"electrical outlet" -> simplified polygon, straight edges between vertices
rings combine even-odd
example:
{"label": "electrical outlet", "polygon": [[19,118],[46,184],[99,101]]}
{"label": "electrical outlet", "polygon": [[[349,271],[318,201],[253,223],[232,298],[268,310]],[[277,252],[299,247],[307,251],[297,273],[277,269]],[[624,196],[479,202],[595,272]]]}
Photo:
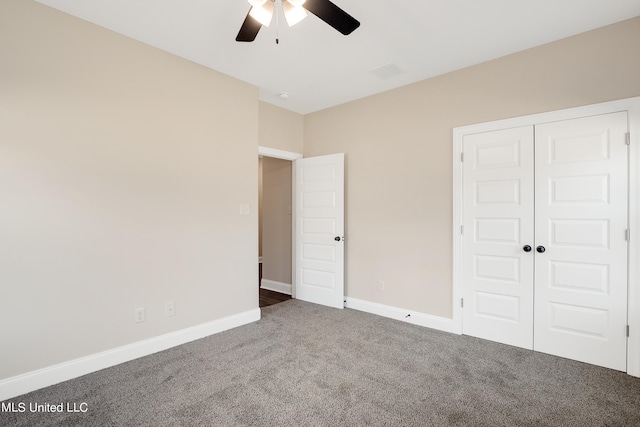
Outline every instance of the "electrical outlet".
{"label": "electrical outlet", "polygon": [[146,317],[145,313],[145,309],[146,308],[143,307],[135,309],[135,323],[140,323],[145,321],[145,317]]}
{"label": "electrical outlet", "polygon": [[165,317],[175,316],[175,303],[172,301],[165,303]]}
{"label": "electrical outlet", "polygon": [[378,291],[384,291],[385,285],[384,281],[383,280],[379,280],[378,283]]}

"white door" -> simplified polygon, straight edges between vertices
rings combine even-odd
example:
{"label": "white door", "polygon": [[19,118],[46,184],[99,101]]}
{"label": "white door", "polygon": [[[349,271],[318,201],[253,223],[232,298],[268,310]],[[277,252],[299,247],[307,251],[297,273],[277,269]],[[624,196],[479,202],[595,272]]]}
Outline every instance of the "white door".
{"label": "white door", "polygon": [[535,350],[619,370],[626,371],[627,277],[627,182],[628,178],[626,134],[627,130],[627,112],[616,113],[536,125],[535,129],[536,193],[536,248],[545,252],[535,252]]}
{"label": "white door", "polygon": [[344,308],[344,153],[300,159],[295,161],[296,227],[296,298],[315,303],[337,308]]}
{"label": "white door", "polygon": [[517,128],[468,135],[463,138],[464,231],[463,236],[463,333],[618,370],[626,371],[627,279],[628,177],[627,112],[620,112]]}
{"label": "white door", "polygon": [[463,282],[463,333],[469,335],[530,349],[533,345],[533,252],[522,250],[526,245],[533,246],[533,199],[533,128],[529,126],[464,136],[463,144],[464,159],[463,166],[464,183]]}

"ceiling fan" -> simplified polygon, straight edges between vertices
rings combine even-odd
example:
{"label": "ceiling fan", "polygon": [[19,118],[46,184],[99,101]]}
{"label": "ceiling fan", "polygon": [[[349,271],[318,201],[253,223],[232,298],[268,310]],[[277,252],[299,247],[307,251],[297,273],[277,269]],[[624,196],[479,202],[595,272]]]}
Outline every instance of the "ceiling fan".
{"label": "ceiling fan", "polygon": [[310,12],[341,33],[345,35],[351,34],[361,23],[329,0],[247,0],[252,7],[246,17],[236,37],[236,41],[241,42],[253,42],[262,26],[269,26],[273,17],[276,3],[280,4],[286,20],[290,27],[304,19]]}

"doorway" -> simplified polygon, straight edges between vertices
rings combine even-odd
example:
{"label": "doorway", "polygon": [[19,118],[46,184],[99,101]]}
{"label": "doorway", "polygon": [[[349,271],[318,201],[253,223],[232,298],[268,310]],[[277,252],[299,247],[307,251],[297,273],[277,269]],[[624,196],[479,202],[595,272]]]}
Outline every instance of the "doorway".
{"label": "doorway", "polygon": [[[287,160],[292,170],[283,176],[291,176],[291,202],[283,203],[291,228],[290,246],[279,236],[281,248],[291,249],[290,284],[269,279],[269,264],[263,251],[262,266],[261,288],[270,287],[277,292],[290,293],[291,297],[318,304],[339,308],[344,308],[344,161],[345,157],[343,153],[304,158],[300,154],[271,149],[264,147],[258,147],[258,156]],[[260,246],[265,250],[266,243],[263,234],[260,238]],[[268,225],[261,222],[261,230],[265,231]],[[274,254],[284,264],[280,254]],[[261,195],[258,202],[264,201]],[[284,200],[286,195],[278,196]],[[280,268],[281,275],[284,270]]]}
{"label": "doorway", "polygon": [[292,213],[293,199],[292,187],[293,183],[293,161],[303,156],[301,154],[277,150],[260,146],[258,152],[258,173],[259,199],[258,203],[259,231],[259,306],[263,307],[279,303],[291,299],[295,295],[294,278],[294,269],[292,252],[293,244],[293,217]]}
{"label": "doorway", "polygon": [[292,199],[292,162],[288,160],[259,156],[259,251],[260,273],[260,307],[271,305],[290,299],[292,292]]}

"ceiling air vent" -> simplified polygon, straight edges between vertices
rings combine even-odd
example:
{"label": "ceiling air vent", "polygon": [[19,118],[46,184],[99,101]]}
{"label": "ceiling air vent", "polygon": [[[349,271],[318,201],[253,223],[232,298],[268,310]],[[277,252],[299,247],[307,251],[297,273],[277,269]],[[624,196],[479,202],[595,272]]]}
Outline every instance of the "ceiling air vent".
{"label": "ceiling air vent", "polygon": [[391,77],[401,74],[403,71],[395,63],[389,63],[375,68],[370,71],[379,78],[385,80]]}

